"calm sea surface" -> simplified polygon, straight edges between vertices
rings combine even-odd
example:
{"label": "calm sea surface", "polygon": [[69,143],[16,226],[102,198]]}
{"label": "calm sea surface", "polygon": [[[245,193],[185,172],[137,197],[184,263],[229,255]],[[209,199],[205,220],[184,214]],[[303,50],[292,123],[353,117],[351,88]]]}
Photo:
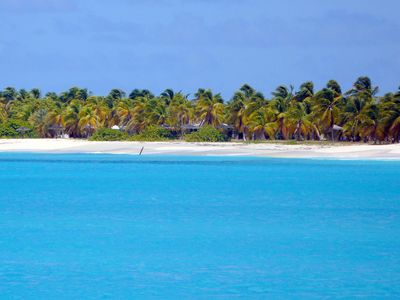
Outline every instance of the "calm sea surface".
{"label": "calm sea surface", "polygon": [[164,157],[150,156],[12,154],[0,154],[0,299],[135,299],[139,298],[192,299],[234,298],[240,295],[247,299],[393,298],[400,298],[400,162],[298,160],[294,159]]}

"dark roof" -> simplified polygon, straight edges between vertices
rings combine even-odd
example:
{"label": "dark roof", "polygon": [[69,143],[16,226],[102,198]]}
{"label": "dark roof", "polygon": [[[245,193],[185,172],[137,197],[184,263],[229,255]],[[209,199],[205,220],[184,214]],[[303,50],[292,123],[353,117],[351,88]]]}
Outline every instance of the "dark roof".
{"label": "dark roof", "polygon": [[227,130],[232,129],[233,129],[233,126],[223,123],[224,124],[221,124],[217,127],[223,129],[229,129]]}
{"label": "dark roof", "polygon": [[333,125],[332,129],[335,130],[340,131],[338,130],[343,130],[343,127],[337,125]]}
{"label": "dark roof", "polygon": [[198,129],[202,126],[195,124],[186,124],[188,125],[184,125],[183,124],[182,129],[191,130]]}
{"label": "dark roof", "polygon": [[16,130],[16,131],[21,132],[26,132],[32,130],[24,126],[22,126],[17,129]]}
{"label": "dark roof", "polygon": [[60,125],[56,124],[54,124],[50,126],[49,129],[52,130],[60,130],[64,129],[64,127]]}

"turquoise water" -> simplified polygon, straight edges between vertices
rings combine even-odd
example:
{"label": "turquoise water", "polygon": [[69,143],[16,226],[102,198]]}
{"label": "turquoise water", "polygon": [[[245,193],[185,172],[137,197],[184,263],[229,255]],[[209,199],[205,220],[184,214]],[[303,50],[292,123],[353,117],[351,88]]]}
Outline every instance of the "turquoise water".
{"label": "turquoise water", "polygon": [[135,299],[139,298],[192,299],[234,298],[239,296],[248,299],[395,298],[400,298],[400,162],[298,160],[292,159],[216,158],[91,155],[0,154],[0,299]]}

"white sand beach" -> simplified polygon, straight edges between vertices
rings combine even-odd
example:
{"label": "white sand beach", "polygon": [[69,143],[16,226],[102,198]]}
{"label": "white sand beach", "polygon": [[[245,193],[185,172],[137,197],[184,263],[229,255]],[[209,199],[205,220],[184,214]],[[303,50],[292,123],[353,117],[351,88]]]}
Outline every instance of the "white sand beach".
{"label": "white sand beach", "polygon": [[31,152],[54,153],[98,153],[121,154],[129,154],[138,155],[143,146],[143,155],[149,154],[160,155],[192,155],[215,156],[257,156],[276,157],[299,158],[326,158],[349,159],[381,159],[400,160],[400,144],[380,145],[354,144],[339,144],[335,145],[325,144],[300,144],[290,145],[282,143],[242,143],[238,142],[220,143],[190,143],[181,141],[161,142],[94,142],[85,140],[65,139],[0,139],[0,152]]}

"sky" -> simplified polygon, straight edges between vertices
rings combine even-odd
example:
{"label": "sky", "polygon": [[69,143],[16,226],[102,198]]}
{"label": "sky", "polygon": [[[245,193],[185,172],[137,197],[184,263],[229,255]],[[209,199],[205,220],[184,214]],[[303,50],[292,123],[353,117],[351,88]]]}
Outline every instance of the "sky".
{"label": "sky", "polygon": [[158,94],[166,88],[193,94],[198,88],[210,88],[215,92],[220,92],[227,101],[243,83],[247,83],[268,96],[280,84],[299,86],[302,82],[312,80],[317,88],[322,88],[328,80],[335,79],[347,90],[359,76],[368,75],[383,93],[396,90],[400,85],[400,0],[337,0],[333,1],[311,0],[61,0],[0,0],[0,88],[11,86],[28,89],[38,87],[44,92],[51,91],[61,92],[73,86],[88,88],[94,95],[107,94],[111,88],[119,88],[129,92],[135,88],[147,88]]}

